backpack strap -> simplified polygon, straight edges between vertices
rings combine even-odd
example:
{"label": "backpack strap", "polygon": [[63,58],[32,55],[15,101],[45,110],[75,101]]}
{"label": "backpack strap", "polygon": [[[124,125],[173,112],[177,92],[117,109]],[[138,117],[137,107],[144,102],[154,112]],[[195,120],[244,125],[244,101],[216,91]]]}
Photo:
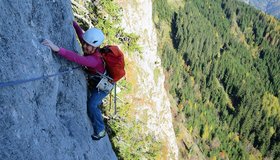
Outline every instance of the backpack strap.
{"label": "backpack strap", "polygon": [[97,56],[101,58],[102,59],[105,71],[103,74],[98,71],[99,70],[94,69],[95,71],[98,75],[93,75],[95,74],[90,75],[89,73],[89,77],[97,77],[102,79],[104,77],[108,78],[111,82],[113,80],[112,78],[108,76],[108,73],[106,69],[106,63],[102,55],[102,54],[106,52],[106,53],[110,52],[110,48],[109,50],[105,49],[108,47],[106,46],[102,48],[98,48],[98,52]]}
{"label": "backpack strap", "polygon": [[102,74],[96,70],[97,73],[102,76],[106,76],[108,78],[112,81],[113,79],[108,75],[107,74],[106,63],[103,57],[103,54],[107,54],[111,52],[110,46],[108,45],[104,46],[103,48],[99,48],[99,54],[101,55],[99,55],[101,58],[103,62],[105,70],[105,72],[106,73]]}

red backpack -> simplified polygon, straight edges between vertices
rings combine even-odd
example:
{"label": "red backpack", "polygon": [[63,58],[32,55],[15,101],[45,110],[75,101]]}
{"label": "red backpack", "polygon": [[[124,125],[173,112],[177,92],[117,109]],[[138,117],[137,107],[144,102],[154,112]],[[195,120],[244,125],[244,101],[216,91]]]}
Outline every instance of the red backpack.
{"label": "red backpack", "polygon": [[105,62],[105,67],[109,75],[113,80],[113,82],[116,82],[122,78],[125,74],[124,66],[125,66],[124,58],[124,54],[123,53],[118,47],[119,46],[108,45],[101,49],[100,50],[101,56],[102,54],[103,59]]}

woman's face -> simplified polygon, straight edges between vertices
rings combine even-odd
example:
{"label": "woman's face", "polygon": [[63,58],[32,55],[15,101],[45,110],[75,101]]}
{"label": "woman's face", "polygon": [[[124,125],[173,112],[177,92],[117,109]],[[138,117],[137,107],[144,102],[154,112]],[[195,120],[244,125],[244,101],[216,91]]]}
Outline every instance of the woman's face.
{"label": "woman's face", "polygon": [[93,54],[96,48],[97,47],[94,47],[86,43],[84,43],[83,46],[83,50],[86,55]]}

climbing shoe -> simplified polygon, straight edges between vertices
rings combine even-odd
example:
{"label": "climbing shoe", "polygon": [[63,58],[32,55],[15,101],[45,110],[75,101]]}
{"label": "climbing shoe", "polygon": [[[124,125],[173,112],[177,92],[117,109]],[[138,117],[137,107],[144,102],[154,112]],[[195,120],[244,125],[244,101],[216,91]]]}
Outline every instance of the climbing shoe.
{"label": "climbing shoe", "polygon": [[96,135],[96,134],[91,135],[92,139],[95,140],[99,140],[105,136],[106,135],[106,131],[104,130],[100,132],[98,132],[100,133]]}

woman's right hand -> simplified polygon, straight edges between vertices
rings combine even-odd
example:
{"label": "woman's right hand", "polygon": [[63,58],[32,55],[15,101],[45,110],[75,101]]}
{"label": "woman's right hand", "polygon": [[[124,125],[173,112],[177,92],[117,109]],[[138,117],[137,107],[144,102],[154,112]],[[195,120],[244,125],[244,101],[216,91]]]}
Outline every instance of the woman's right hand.
{"label": "woman's right hand", "polygon": [[44,40],[43,40],[42,44],[49,47],[49,49],[50,47],[52,51],[57,52],[61,49],[50,40],[46,39]]}

